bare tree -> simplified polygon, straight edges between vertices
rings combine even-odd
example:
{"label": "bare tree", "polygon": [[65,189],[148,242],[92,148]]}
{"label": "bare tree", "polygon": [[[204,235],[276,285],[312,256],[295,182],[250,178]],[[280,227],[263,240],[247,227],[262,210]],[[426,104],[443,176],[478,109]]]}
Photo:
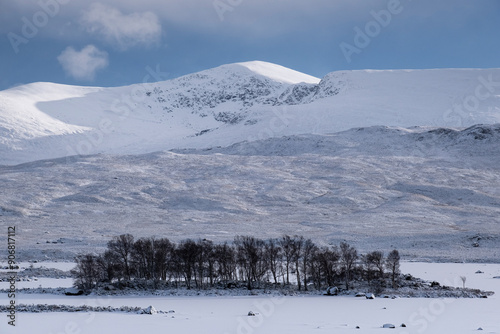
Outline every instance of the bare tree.
{"label": "bare tree", "polygon": [[396,278],[400,271],[400,257],[399,252],[395,249],[388,254],[386,261],[386,265],[391,274],[391,279],[393,288],[397,288],[396,279]]}
{"label": "bare tree", "polygon": [[364,254],[360,256],[362,267],[362,272],[363,276],[368,282],[370,284],[373,274],[374,270],[374,266],[372,260],[371,262],[371,257],[369,252],[368,254]]}
{"label": "bare tree", "polygon": [[136,276],[140,278],[151,279],[152,277],[152,271],[154,255],[153,242],[155,241],[148,238],[140,238],[134,242],[131,254],[132,263],[135,270]]}
{"label": "bare tree", "polygon": [[199,250],[199,248],[196,242],[190,239],[188,239],[181,242],[175,252],[177,265],[178,269],[184,278],[186,285],[187,289],[191,289],[191,283],[194,275],[195,277],[195,282],[198,288],[198,282],[196,282],[196,268],[195,266]]}
{"label": "bare tree", "polygon": [[75,285],[85,291],[89,291],[95,287],[100,280],[101,274],[99,271],[98,256],[91,254],[83,254],[75,257],[76,266],[71,272],[75,278]]}
{"label": "bare tree", "polygon": [[163,238],[155,240],[155,248],[154,246],[155,251],[154,255],[155,267],[155,278],[165,280],[167,279],[167,273],[169,266],[169,262],[171,261],[173,249],[173,245],[168,238]]}
{"label": "bare tree", "polygon": [[308,292],[307,281],[307,275],[310,270],[311,263],[315,253],[317,251],[317,247],[313,242],[311,239],[306,239],[308,240],[305,240],[303,245],[302,260],[302,271],[304,286],[304,290]]}
{"label": "bare tree", "polygon": [[365,272],[365,276],[369,283],[376,272],[379,278],[383,278],[384,274],[384,262],[383,253],[379,251],[373,251],[361,257],[363,265]]}
{"label": "bare tree", "polygon": [[299,236],[295,235],[292,240],[291,244],[294,250],[293,251],[293,256],[292,258],[295,265],[296,274],[297,280],[298,289],[300,292],[302,283],[301,280],[301,274],[300,263],[303,256],[303,249],[304,243],[305,241],[303,236]]}
{"label": "bare tree", "polygon": [[235,279],[236,265],[236,257],[234,249],[226,242],[223,244],[215,246],[215,254],[217,269],[218,274],[220,278],[227,281]]}
{"label": "bare tree", "polygon": [[216,277],[216,259],[215,246],[211,240],[205,239],[201,241],[202,253],[204,258],[206,269],[206,275],[208,276],[209,282],[210,287],[214,285],[214,281]]}
{"label": "bare tree", "polygon": [[204,240],[199,239],[196,243],[196,250],[195,271],[194,270],[195,277],[195,281],[197,288],[203,288],[203,280],[206,275],[206,270],[207,254],[205,254],[206,248],[204,244]]}
{"label": "bare tree", "polygon": [[265,255],[271,272],[273,276],[274,282],[276,284],[278,283],[277,278],[279,271],[281,267],[282,254],[282,250],[277,240],[275,239],[268,239],[265,244]]}
{"label": "bare tree", "polygon": [[248,236],[235,236],[234,242],[237,252],[238,261],[245,276],[245,279],[247,283],[247,287],[250,291],[253,288],[252,283],[261,280],[267,270],[264,254],[264,243],[262,240]]}
{"label": "bare tree", "polygon": [[333,286],[335,278],[340,257],[340,254],[337,247],[332,247],[330,248],[326,247],[322,247],[317,253],[315,258],[319,265],[320,275],[320,279],[322,278],[328,286]]}
{"label": "bare tree", "polygon": [[368,254],[370,254],[370,260],[373,264],[378,270],[379,278],[383,278],[384,276],[384,256],[383,252],[379,251],[374,251]]}
{"label": "bare tree", "polygon": [[321,264],[321,253],[322,253],[318,248],[313,254],[310,262],[309,269],[309,275],[313,281],[316,289],[318,290],[321,289],[323,277],[324,277]]}
{"label": "bare tree", "polygon": [[123,234],[114,238],[108,242],[108,250],[116,254],[120,262],[121,262],[124,273],[129,281],[131,277],[131,271],[130,264],[134,241],[134,237],[130,234]]}
{"label": "bare tree", "polygon": [[288,235],[284,235],[279,241],[280,246],[283,252],[283,260],[285,261],[284,266],[285,266],[286,280],[286,284],[289,285],[290,283],[289,279],[290,267],[292,263],[293,259],[295,255],[295,251],[294,242],[292,238]]}
{"label": "bare tree", "polygon": [[344,275],[346,290],[349,290],[349,285],[354,267],[356,261],[358,257],[357,251],[355,248],[344,242],[340,243],[340,262]]}
{"label": "bare tree", "polygon": [[122,277],[123,268],[121,266],[119,259],[116,254],[108,250],[106,250],[103,254],[98,257],[98,266],[101,268],[99,269],[104,275],[104,280],[108,282],[112,282],[114,278],[118,278],[119,281]]}

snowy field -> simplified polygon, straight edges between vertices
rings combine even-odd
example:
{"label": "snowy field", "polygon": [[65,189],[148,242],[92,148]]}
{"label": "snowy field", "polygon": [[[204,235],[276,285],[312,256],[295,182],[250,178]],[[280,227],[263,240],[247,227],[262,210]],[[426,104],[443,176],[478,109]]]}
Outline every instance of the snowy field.
{"label": "snowy field", "polygon": [[[86,296],[70,297],[54,295],[20,295],[16,302],[26,304],[56,304],[106,306],[135,306],[146,307],[151,305],[167,314],[143,315],[119,313],[19,313],[15,329],[7,325],[6,319],[0,325],[1,333],[124,333],[222,333],[271,333],[275,334],[288,333],[377,333],[470,333],[483,329],[482,333],[500,333],[500,323],[498,315],[500,308],[500,279],[493,278],[500,275],[500,264],[468,264],[402,263],[402,272],[426,279],[438,280],[441,284],[461,286],[460,276],[467,276],[467,287],[495,291],[495,295],[487,299],[452,299],[408,298],[368,300],[364,298],[346,297],[308,296],[284,297],[274,296],[231,297],[227,296],[171,297],[104,297]],[[395,329],[381,328],[386,322],[396,325]],[[247,316],[249,310],[258,313],[255,317]],[[399,327],[403,322],[407,327]],[[479,270],[484,273],[475,274]]]}

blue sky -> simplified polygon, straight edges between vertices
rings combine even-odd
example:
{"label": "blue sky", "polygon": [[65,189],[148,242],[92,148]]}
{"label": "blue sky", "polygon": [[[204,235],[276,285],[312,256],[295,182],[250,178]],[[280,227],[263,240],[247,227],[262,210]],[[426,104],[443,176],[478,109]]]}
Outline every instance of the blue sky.
{"label": "blue sky", "polygon": [[253,60],[268,61],[319,77],[336,70],[366,69],[451,68],[483,68],[500,67],[500,1],[496,0],[308,0],[104,0],[95,2],[83,0],[17,0],[0,2],[0,89],[37,81],[45,81],[69,84],[99,86],[115,86],[163,80],[229,63]]}

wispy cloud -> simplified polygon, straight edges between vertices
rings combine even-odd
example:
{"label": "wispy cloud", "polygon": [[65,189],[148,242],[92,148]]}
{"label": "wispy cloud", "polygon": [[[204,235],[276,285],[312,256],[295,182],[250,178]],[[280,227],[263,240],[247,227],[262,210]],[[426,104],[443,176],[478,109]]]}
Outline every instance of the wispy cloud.
{"label": "wispy cloud", "polygon": [[99,35],[105,40],[121,50],[125,50],[136,45],[150,45],[159,43],[161,36],[161,25],[157,15],[152,12],[144,12],[140,13],[136,12],[127,15],[122,13],[119,9],[100,3],[93,3],[88,10],[84,11],[81,22],[87,30],[91,33]]}
{"label": "wispy cloud", "polygon": [[81,51],[77,51],[72,47],[67,47],[57,58],[59,62],[67,74],[72,77],[79,80],[93,80],[97,71],[106,68],[109,64],[107,52],[101,51],[93,45],[86,45]]}

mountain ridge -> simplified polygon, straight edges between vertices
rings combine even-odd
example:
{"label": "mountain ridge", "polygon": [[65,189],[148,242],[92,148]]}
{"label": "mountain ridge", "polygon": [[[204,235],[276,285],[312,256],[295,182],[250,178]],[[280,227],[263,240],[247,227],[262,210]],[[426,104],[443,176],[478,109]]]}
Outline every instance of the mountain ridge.
{"label": "mountain ridge", "polygon": [[499,83],[500,69],[367,70],[331,72],[320,79],[274,64],[255,61],[225,65],[165,81],[110,88],[73,86],[47,83],[35,83],[0,91],[0,164],[12,164],[71,155],[104,153],[119,154],[138,154],[162,150],[227,146],[240,142],[307,133],[323,134],[376,125],[398,126],[467,127],[478,123],[491,124],[500,123],[500,94],[493,93],[486,99],[480,100],[472,111],[466,109],[465,101],[473,99],[477,87],[481,87],[481,78]]}

